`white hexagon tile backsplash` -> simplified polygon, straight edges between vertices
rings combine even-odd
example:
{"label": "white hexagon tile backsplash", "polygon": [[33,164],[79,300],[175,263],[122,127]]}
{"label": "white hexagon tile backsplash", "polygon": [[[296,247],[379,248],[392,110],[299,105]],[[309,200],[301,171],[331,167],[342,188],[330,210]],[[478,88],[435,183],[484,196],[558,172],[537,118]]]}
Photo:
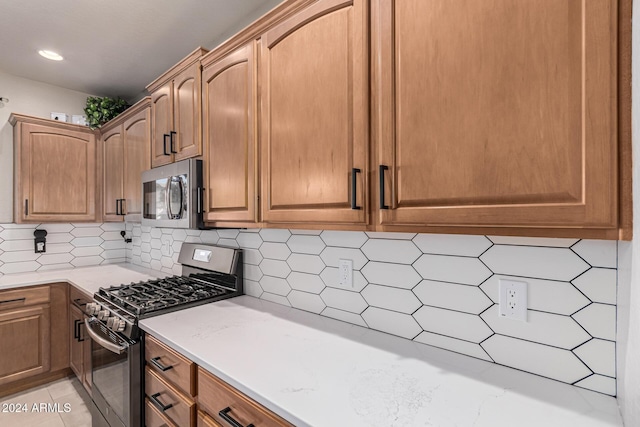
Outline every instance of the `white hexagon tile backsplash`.
{"label": "white hexagon tile backsplash", "polygon": [[[243,248],[245,261],[245,292],[252,296],[482,359],[610,395],[616,395],[615,351],[616,338],[617,245],[615,241],[510,237],[274,229],[208,230],[156,229],[129,223],[125,228],[133,243],[125,244],[120,234],[126,225],[121,223],[98,224],[46,224],[34,225],[0,224],[0,274],[13,273],[127,262],[174,274],[182,273],[177,260],[182,242],[212,243]],[[502,278],[528,282],[528,323],[502,319],[497,316],[498,281]],[[353,288],[345,289],[338,284],[338,259],[353,260]],[[33,232],[37,227],[47,229],[47,253],[33,254]]]}
{"label": "white hexagon tile backsplash", "polygon": [[[136,224],[126,224],[134,242],[127,247],[127,261],[168,272],[180,273],[175,261],[182,242],[207,242],[244,248],[245,257],[245,292],[252,296],[471,356],[611,395],[616,395],[615,353],[617,246],[615,241],[510,237],[271,229],[161,231]],[[528,282],[528,323],[498,318],[498,281],[503,278]],[[348,290],[338,285],[338,259],[353,260],[353,288]],[[154,246],[170,248],[170,253],[153,253]],[[171,243],[162,245],[162,238],[171,239]]]}

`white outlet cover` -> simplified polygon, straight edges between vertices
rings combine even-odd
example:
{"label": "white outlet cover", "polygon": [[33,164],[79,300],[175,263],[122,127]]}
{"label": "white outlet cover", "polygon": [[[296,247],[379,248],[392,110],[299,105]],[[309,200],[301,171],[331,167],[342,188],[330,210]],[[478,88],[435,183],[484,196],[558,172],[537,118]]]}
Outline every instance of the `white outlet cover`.
{"label": "white outlet cover", "polygon": [[338,271],[339,279],[338,281],[340,286],[347,288],[353,288],[353,260],[339,259],[339,266]]}
{"label": "white outlet cover", "polygon": [[499,279],[499,317],[512,319],[527,322],[527,317],[528,302],[527,295],[527,282]]}

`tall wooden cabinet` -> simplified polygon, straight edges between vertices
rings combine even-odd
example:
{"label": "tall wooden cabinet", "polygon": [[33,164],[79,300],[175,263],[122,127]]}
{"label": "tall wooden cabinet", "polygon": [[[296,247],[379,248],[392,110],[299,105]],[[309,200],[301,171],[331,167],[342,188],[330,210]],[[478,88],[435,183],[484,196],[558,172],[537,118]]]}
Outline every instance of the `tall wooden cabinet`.
{"label": "tall wooden cabinet", "polygon": [[546,2],[503,0],[472,2],[457,0],[375,0],[373,41],[375,84],[374,124],[378,161],[375,197],[380,207],[375,221],[381,230],[436,226],[521,228],[608,229],[614,233],[618,224],[617,113],[617,2],[598,0],[583,2],[552,0]]}
{"label": "tall wooden cabinet", "polygon": [[252,41],[221,59],[209,60],[203,57],[203,137],[205,149],[205,220],[215,225],[224,225],[237,222],[252,223],[257,222],[257,146],[256,117],[257,100],[255,42]]}
{"label": "tall wooden cabinet", "polygon": [[364,227],[367,221],[368,147],[368,2],[363,0],[319,0],[267,31],[261,38],[260,66],[261,70],[261,197],[262,219],[266,224],[288,223],[295,224],[347,224],[353,228]]}
{"label": "tall wooden cabinet", "polygon": [[16,114],[11,114],[9,121],[14,127],[14,221],[18,223],[28,223],[88,221],[98,220],[96,209],[96,133],[86,127]]}
{"label": "tall wooden cabinet", "polygon": [[151,164],[155,167],[192,157],[202,155],[201,110],[201,71],[200,58],[209,51],[198,48],[179,63],[149,85],[147,89],[151,94],[152,113]]}
{"label": "tall wooden cabinet", "polygon": [[150,168],[150,144],[151,124],[150,111],[151,99],[147,97],[101,128],[103,156],[103,221],[122,221],[124,216],[130,214],[141,214],[142,209],[141,196],[141,173]]}

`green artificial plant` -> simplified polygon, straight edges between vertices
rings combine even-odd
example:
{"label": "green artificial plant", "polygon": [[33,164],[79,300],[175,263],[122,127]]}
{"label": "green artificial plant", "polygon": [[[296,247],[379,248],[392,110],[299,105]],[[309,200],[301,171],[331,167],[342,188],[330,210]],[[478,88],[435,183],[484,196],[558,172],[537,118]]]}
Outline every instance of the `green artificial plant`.
{"label": "green artificial plant", "polygon": [[92,129],[96,129],[107,122],[111,120],[128,108],[129,106],[127,102],[119,97],[118,98],[100,97],[88,97],[84,111],[87,117],[87,122]]}

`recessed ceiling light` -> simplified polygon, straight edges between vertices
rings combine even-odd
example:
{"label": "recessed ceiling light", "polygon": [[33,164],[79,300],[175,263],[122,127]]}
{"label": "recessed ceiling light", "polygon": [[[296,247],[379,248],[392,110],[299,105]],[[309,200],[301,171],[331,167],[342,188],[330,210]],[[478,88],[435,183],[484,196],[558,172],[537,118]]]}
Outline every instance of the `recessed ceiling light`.
{"label": "recessed ceiling light", "polygon": [[60,61],[64,59],[62,56],[55,52],[47,50],[39,50],[38,53],[42,56],[47,59],[56,61]]}

